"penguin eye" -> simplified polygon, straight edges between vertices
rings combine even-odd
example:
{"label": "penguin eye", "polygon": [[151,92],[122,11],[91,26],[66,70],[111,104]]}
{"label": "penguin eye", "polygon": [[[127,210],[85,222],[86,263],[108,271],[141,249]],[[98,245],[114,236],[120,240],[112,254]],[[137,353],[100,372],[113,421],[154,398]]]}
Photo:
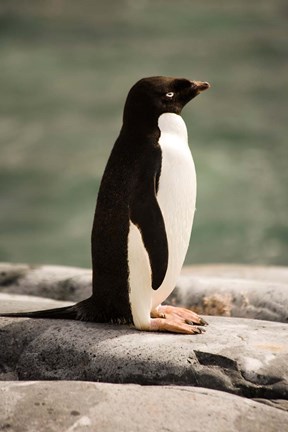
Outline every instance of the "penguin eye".
{"label": "penguin eye", "polygon": [[167,94],[166,92],[166,97],[171,98],[175,95],[174,94],[173,92],[168,92]]}

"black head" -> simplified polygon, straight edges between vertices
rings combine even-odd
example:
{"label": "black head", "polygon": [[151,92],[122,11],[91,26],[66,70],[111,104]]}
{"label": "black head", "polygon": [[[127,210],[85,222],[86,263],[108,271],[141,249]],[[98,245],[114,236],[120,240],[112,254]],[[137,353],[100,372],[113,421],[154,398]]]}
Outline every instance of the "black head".
{"label": "black head", "polygon": [[159,116],[164,113],[173,113],[180,114],[185,105],[199,94],[210,87],[209,82],[194,81],[182,78],[176,78],[157,76],[155,77],[143,78],[132,87],[128,94],[124,110],[124,124],[134,122],[138,123],[139,121],[147,123],[158,121]]}

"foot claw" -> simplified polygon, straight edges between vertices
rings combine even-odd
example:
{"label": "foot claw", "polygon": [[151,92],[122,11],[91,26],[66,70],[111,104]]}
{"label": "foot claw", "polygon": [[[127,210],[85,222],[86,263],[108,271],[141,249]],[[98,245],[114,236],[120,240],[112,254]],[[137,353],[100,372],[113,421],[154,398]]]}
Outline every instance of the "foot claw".
{"label": "foot claw", "polygon": [[[199,330],[199,333],[204,333],[207,331],[204,328],[200,327],[196,326],[198,325],[195,326],[195,322],[187,320],[185,320],[185,323],[189,325],[193,326]],[[200,324],[203,325],[205,324]],[[207,323],[206,325],[208,325]]]}
{"label": "foot claw", "polygon": [[201,317],[199,317],[200,323],[200,324],[205,326],[209,325],[207,321],[206,321]]}
{"label": "foot claw", "polygon": [[185,320],[186,324],[190,325],[194,325],[195,323],[191,321],[187,320]]}

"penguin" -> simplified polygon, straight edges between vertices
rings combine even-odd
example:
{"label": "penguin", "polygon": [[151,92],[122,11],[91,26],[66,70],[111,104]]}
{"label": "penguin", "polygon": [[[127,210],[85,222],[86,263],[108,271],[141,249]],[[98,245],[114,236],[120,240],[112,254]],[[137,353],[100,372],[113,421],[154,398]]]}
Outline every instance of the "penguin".
{"label": "penguin", "polygon": [[41,311],[1,314],[1,316],[18,317],[70,319],[103,323],[107,322],[133,325],[136,329],[146,331],[162,331],[187,334],[203,333],[206,321],[190,310],[161,304],[174,288],[184,262],[190,239],[195,209],[196,195],[196,175],[192,155],[188,145],[187,129],[181,113],[184,106],[202,92],[210,87],[210,83],[182,78],[156,76],[140,79],[129,91],[124,108],[122,126],[107,163],[101,182],[98,195],[91,236],[92,268],[92,296],[72,306]]}

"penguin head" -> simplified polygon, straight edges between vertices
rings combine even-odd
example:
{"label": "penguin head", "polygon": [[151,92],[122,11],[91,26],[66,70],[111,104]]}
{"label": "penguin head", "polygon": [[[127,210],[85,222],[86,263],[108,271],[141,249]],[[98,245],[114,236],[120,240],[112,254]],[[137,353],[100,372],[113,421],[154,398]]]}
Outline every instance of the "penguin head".
{"label": "penguin head", "polygon": [[147,120],[157,120],[162,113],[173,113],[180,114],[185,105],[199,94],[210,87],[209,83],[205,82],[190,80],[183,78],[175,78],[169,77],[158,76],[152,77],[144,78],[137,82],[131,89],[128,94],[124,110],[124,122],[135,119],[140,117]]}

